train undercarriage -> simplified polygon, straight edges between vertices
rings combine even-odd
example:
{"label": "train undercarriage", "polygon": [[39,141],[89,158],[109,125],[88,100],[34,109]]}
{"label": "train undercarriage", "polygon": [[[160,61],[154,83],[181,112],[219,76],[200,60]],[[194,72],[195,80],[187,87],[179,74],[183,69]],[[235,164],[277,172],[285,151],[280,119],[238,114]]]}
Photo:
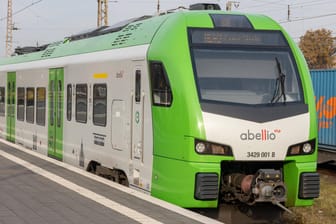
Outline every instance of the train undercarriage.
{"label": "train undercarriage", "polygon": [[287,191],[286,186],[284,182],[282,169],[283,163],[279,162],[227,162],[222,162],[222,170],[220,192],[220,198],[222,203],[234,203],[238,201],[248,205],[253,205],[257,203],[271,203],[280,207],[286,211],[291,212],[282,204],[286,201]]}
{"label": "train undercarriage", "polygon": [[87,167],[87,171],[97,175],[113,181],[120,184],[128,187],[129,186],[129,182],[127,177],[125,173],[121,170],[117,169],[111,169],[101,165],[101,164],[95,161],[91,161]]}

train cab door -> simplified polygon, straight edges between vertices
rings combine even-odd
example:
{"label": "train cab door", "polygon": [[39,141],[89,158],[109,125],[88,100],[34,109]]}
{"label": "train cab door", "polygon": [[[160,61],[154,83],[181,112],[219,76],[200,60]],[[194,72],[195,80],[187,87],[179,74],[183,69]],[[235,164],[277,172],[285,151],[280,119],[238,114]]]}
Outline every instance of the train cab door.
{"label": "train cab door", "polygon": [[15,142],[15,126],[16,100],[16,73],[14,72],[11,72],[7,73],[7,111],[6,124],[7,130],[6,128],[7,133],[6,138],[8,141]]}
{"label": "train cab door", "polygon": [[64,88],[64,69],[62,68],[49,69],[48,96],[48,156],[58,160],[63,160],[63,122]]}
{"label": "train cab door", "polygon": [[144,117],[144,95],[142,89],[142,81],[143,79],[142,74],[142,70],[140,66],[136,66],[134,70],[134,74],[132,76],[132,112],[132,123],[131,121],[132,127],[132,131],[131,136],[132,134],[131,149],[131,157],[133,168],[131,174],[133,177],[133,182],[129,183],[132,185],[135,185],[139,187],[142,187],[140,175],[141,175],[140,170],[143,165],[144,159]]}

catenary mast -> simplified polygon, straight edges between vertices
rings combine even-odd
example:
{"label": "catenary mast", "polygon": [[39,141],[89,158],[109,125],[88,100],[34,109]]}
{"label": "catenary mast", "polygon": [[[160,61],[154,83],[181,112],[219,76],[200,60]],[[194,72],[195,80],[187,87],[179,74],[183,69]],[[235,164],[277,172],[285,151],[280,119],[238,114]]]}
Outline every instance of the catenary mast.
{"label": "catenary mast", "polygon": [[12,53],[13,35],[13,27],[12,10],[12,0],[8,0],[7,17],[7,23],[6,40],[6,56],[10,56]]}
{"label": "catenary mast", "polygon": [[97,23],[97,27],[106,26],[108,26],[108,0],[98,0],[98,12]]}

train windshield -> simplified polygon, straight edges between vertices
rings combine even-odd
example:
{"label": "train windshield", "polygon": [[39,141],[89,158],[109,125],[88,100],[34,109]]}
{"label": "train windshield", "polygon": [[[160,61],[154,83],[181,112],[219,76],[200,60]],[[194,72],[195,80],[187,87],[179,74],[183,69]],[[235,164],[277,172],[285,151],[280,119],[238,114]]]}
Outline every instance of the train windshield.
{"label": "train windshield", "polygon": [[[253,105],[298,102],[302,102],[301,89],[299,83],[299,78],[288,47],[280,46],[270,47],[277,44],[268,42],[264,44],[260,41],[255,45],[249,40],[248,45],[239,45],[233,37],[235,44],[225,43],[218,44],[218,36],[215,43],[204,43],[192,46],[192,51],[196,81],[200,97],[202,101],[213,101],[217,102],[245,104]],[[284,45],[285,41],[280,43]]]}

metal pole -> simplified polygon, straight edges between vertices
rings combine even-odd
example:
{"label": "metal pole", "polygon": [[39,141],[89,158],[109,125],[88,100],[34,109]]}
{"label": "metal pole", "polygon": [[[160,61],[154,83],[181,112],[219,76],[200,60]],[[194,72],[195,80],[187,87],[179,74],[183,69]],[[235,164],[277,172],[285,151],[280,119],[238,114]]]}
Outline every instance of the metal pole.
{"label": "metal pole", "polygon": [[108,26],[108,0],[98,0],[98,6],[97,27],[100,27],[104,25],[104,26]]}
{"label": "metal pole", "polygon": [[13,34],[13,29],[12,12],[12,0],[8,0],[7,17],[7,24],[6,41],[6,56],[10,56],[12,53]]}
{"label": "metal pole", "polygon": [[104,17],[104,25],[107,26],[108,26],[108,0],[105,0],[104,5],[104,11],[103,9]]}
{"label": "metal pole", "polygon": [[231,11],[232,9],[232,5],[234,5],[236,9],[237,8],[239,7],[239,3],[241,2],[235,1],[228,1],[226,4],[226,9],[227,11]]}
{"label": "metal pole", "polygon": [[101,25],[101,17],[102,19],[101,9],[102,7],[101,0],[97,0],[98,5],[97,18],[97,27],[100,27]]}

